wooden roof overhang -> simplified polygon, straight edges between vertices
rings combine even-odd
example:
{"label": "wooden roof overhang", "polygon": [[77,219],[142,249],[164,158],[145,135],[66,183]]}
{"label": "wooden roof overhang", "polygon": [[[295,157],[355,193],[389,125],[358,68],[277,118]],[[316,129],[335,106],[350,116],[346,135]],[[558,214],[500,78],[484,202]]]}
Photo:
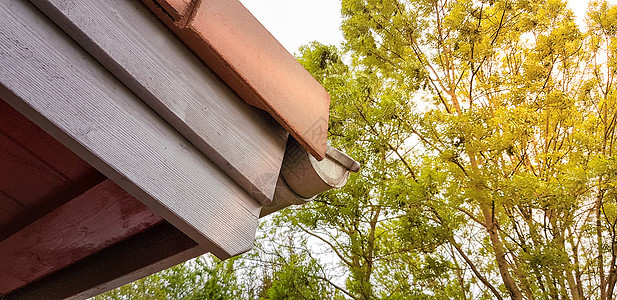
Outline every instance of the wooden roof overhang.
{"label": "wooden roof overhang", "polygon": [[[181,0],[156,2],[155,12],[165,10],[174,21],[183,19],[182,27],[165,20],[178,37],[140,2],[119,0],[99,1],[55,0],[0,0],[0,295],[7,299],[36,298],[87,298],[210,251],[221,259],[247,251],[252,245],[259,217],[292,204],[302,203],[321,191],[344,184],[350,170],[357,170],[357,163],[326,144],[328,96],[288,53],[274,49],[281,46],[259,26],[260,40],[238,37],[239,41],[219,47],[220,40],[202,38],[200,43],[211,43],[208,56],[199,51],[197,42],[186,39],[184,29],[204,33],[190,22],[203,18],[199,3]],[[233,25],[227,29],[236,31],[241,24],[228,14],[240,10],[236,18],[248,18],[237,0],[209,1]],[[261,41],[270,46],[255,52],[235,53],[232,48]],[[259,79],[279,70],[287,79],[277,77],[283,88],[267,92],[275,82]],[[249,60],[263,54],[282,63],[264,67],[263,72],[255,69],[271,60]],[[299,118],[287,108],[317,107]],[[315,96],[316,105],[289,88]]]}
{"label": "wooden roof overhang", "polygon": [[328,93],[264,27],[238,0],[142,0],[166,25],[237,93],[248,103],[265,110],[272,116],[311,154],[319,160],[325,159],[330,98]]}

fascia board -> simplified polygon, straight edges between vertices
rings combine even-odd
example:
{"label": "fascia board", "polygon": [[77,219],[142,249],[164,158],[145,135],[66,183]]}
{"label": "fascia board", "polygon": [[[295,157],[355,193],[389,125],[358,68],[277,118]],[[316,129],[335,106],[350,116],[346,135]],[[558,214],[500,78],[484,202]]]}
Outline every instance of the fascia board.
{"label": "fascia board", "polygon": [[238,0],[221,0],[193,1],[190,11],[178,20],[174,20],[162,4],[169,1],[142,0],[174,32],[245,101],[268,112],[312,155],[319,160],[325,159],[329,112],[330,96],[324,89]]}
{"label": "fascia board", "polygon": [[138,2],[113,0],[98,1],[32,0],[35,5],[74,40],[126,85],[131,90],[249,193],[262,205],[272,201],[278,175],[282,162],[288,133],[273,118],[263,111],[247,104],[208,68],[172,33]]}
{"label": "fascia board", "polygon": [[0,97],[98,170],[198,243],[220,258],[225,258],[245,252],[252,247],[261,206],[246,192],[163,119],[144,103],[37,9],[27,2],[19,0],[0,1]]}

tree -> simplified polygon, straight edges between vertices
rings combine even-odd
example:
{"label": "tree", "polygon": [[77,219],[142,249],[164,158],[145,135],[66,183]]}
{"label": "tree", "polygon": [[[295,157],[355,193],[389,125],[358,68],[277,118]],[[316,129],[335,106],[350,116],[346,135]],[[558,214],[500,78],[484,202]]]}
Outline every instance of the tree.
{"label": "tree", "polygon": [[205,299],[216,299],[220,300],[241,298],[242,290],[238,281],[236,272],[240,266],[236,257],[222,262],[211,256],[202,256],[195,259],[175,266],[95,297],[94,299]]}
{"label": "tree", "polygon": [[303,209],[288,211],[280,217],[296,228],[321,241],[335,253],[349,276],[344,290],[353,299],[426,296],[464,299],[476,296],[495,298],[612,298],[617,274],[615,266],[614,129],[617,113],[613,95],[616,9],[603,2],[594,2],[587,16],[588,32],[581,32],[564,1],[448,1],[346,0],[342,1],[343,29],[351,64],[345,66],[337,49],[315,43],[303,49],[300,61],[330,91],[333,101],[330,128],[331,140],[361,162],[364,170],[342,190],[330,192]]}
{"label": "tree", "polygon": [[255,249],[244,258],[254,261],[253,270],[261,270],[262,274],[260,280],[261,286],[253,297],[261,300],[292,299],[304,300],[313,299],[317,300],[324,299],[343,299],[340,295],[324,282],[325,275],[319,263],[312,257],[305,238],[291,232],[272,227],[267,234],[262,235],[259,239]]}

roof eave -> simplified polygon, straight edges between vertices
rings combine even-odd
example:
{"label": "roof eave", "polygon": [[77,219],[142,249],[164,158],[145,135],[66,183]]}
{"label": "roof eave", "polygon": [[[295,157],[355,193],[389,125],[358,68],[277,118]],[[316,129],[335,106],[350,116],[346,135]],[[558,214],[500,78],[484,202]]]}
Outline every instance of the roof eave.
{"label": "roof eave", "polygon": [[[179,5],[174,6],[171,0],[142,0],[163,22],[245,101],[268,112],[312,155],[319,160],[326,158],[328,124],[330,97],[326,91],[238,0],[220,0],[198,1],[194,0],[185,6]],[[185,10],[183,15],[178,16],[178,10]]]}

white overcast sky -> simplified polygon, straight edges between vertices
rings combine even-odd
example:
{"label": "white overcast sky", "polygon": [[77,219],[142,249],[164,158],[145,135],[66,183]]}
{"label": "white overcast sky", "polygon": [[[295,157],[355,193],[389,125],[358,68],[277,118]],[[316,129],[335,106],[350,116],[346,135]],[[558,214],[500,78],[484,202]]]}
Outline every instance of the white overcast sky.
{"label": "white overcast sky", "polygon": [[341,22],[340,11],[340,0],[239,0],[271,33],[290,53],[296,52],[300,46],[315,40],[322,42],[320,43],[338,45],[343,39],[340,29]]}
{"label": "white overcast sky", "polygon": [[[251,12],[279,41],[291,53],[297,52],[300,46],[316,40],[322,43],[338,45],[343,39],[340,29],[341,22],[340,11],[340,0],[240,0]],[[586,11],[588,0],[569,0],[570,7],[577,15],[581,23]],[[617,0],[610,0],[614,4]]]}

